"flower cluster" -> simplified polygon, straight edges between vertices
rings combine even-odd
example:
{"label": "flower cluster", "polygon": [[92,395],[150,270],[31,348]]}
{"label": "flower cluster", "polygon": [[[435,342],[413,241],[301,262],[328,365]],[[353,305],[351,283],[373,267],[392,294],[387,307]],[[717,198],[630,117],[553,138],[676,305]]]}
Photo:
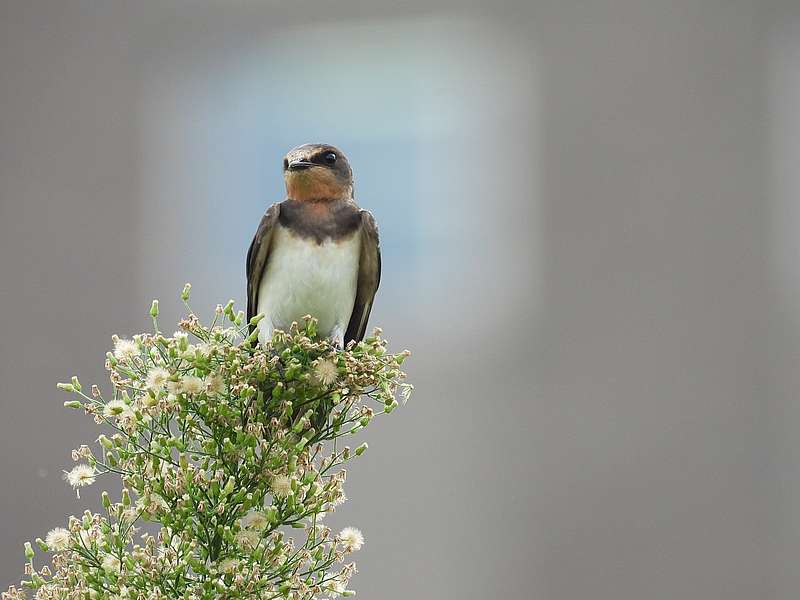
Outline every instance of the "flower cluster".
{"label": "flower cluster", "polygon": [[[259,317],[247,323],[231,302],[216,309],[213,323],[204,326],[191,310],[172,337],[158,331],[158,303],[151,308],[155,333],[115,339],[106,363],[112,386],[107,398],[94,385],[87,394],[77,378],[58,387],[76,396],[64,405],[83,410],[107,430],[98,437],[96,449],[83,445],[71,453],[76,464],[64,477],[77,491],[107,476],[120,476],[124,485],[118,502],[102,492],[102,514],[87,512],[35,541],[39,548],[51,556],[51,565],[35,566],[33,544],[26,544],[26,580],[2,594],[4,600],[24,599],[32,589],[36,599],[173,599],[252,598],[306,600],[354,594],[347,586],[356,569],[349,556],[364,545],[363,534],[352,526],[334,534],[322,519],[344,502],[345,463],[366,451],[366,443],[353,450],[337,441],[366,427],[376,414],[389,413],[412,392],[400,367],[408,353],[389,354],[379,332],[341,351],[316,335],[316,322],[310,317],[286,332],[276,331],[270,344],[259,344],[254,329]],[[181,296],[188,302],[189,285]]]}

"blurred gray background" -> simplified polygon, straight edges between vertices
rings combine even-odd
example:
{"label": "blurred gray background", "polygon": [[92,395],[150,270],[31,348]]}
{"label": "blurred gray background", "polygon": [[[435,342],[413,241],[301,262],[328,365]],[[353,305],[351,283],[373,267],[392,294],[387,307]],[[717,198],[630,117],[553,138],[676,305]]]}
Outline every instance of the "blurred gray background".
{"label": "blurred gray background", "polygon": [[369,430],[370,451],[349,473],[349,503],[335,515],[334,525],[357,524],[367,536],[354,585],[362,598],[594,600],[795,598],[800,589],[800,14],[789,2],[746,0],[441,2],[194,0],[0,0],[0,588],[22,575],[21,545],[96,501],[99,485],[77,500],[60,479],[71,449],[99,433],[85,417],[64,410],[54,384],[77,372],[84,382],[106,383],[102,362],[112,336],[147,329],[150,299],[161,298],[164,324],[178,319],[178,292],[186,280],[194,283],[194,305],[209,315],[215,303],[244,298],[244,254],[262,211],[282,198],[281,157],[288,148],[307,141],[333,142],[347,151],[356,174],[357,200],[375,213],[381,227],[385,274],[371,322],[382,327],[396,349],[412,348],[409,375],[419,390],[411,403]]}

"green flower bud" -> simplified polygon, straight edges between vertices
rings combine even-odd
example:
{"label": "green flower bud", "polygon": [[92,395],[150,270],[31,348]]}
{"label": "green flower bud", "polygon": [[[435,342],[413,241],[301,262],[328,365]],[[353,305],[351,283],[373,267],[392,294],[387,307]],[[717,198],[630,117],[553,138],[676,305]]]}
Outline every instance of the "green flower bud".
{"label": "green flower bud", "polygon": [[258,325],[258,323],[266,316],[262,313],[259,313],[251,318],[249,322],[250,325],[254,327]]}
{"label": "green flower bud", "polygon": [[122,502],[123,506],[128,507],[131,505],[131,499],[129,491],[127,488],[123,488],[122,493]]}
{"label": "green flower bud", "polygon": [[34,556],[35,555],[34,551],[30,542],[26,542],[24,543],[24,547],[25,557],[29,560],[31,560]]}
{"label": "green flower bud", "polygon": [[279,516],[279,512],[276,507],[271,505],[265,509],[264,513],[267,519],[271,523],[277,523]]}
{"label": "green flower bud", "polygon": [[317,336],[318,330],[318,323],[316,319],[309,319],[306,324],[306,332],[309,337],[313,338]]}
{"label": "green flower bud", "polygon": [[82,403],[80,401],[76,400],[70,400],[72,401],[67,401],[63,404],[65,408],[76,409],[78,409],[82,407]]}
{"label": "green flower bud", "polygon": [[152,302],[150,310],[150,315],[154,318],[158,316],[159,312],[159,302],[156,298]]}
{"label": "green flower bud", "polygon": [[63,391],[71,392],[75,392],[75,390],[74,386],[70,383],[57,383],[57,388]]}
{"label": "green flower bud", "polygon": [[97,438],[97,440],[104,448],[108,449],[112,449],[113,447],[113,443],[106,435],[102,434]]}
{"label": "green flower bud", "polygon": [[286,368],[284,376],[286,380],[291,381],[297,378],[300,373],[302,369],[302,365],[298,362],[294,362]]}
{"label": "green flower bud", "polygon": [[101,498],[102,504],[104,508],[109,509],[111,505],[111,500],[109,495],[106,491],[102,491]]}
{"label": "green flower bud", "polygon": [[185,302],[189,300],[190,295],[191,285],[190,283],[186,283],[181,293],[181,299]]}
{"label": "green flower bud", "polygon": [[356,456],[361,456],[368,448],[368,444],[365,442],[356,448],[355,451]]}
{"label": "green flower bud", "polygon": [[250,333],[246,339],[245,342],[249,345],[255,344],[258,340],[259,331],[256,327],[253,332]]}
{"label": "green flower bud", "polygon": [[303,450],[308,443],[310,438],[314,435],[314,430],[312,427],[306,435],[302,437],[300,441],[295,445],[295,449],[299,452]]}
{"label": "green flower bud", "polygon": [[80,392],[82,388],[77,377],[73,376],[71,380],[72,385],[75,391]]}

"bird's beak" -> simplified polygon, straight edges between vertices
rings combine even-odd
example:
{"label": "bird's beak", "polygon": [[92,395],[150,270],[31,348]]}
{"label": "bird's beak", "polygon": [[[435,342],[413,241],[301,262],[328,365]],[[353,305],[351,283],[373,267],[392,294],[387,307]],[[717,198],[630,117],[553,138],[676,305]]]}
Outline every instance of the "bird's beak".
{"label": "bird's beak", "polygon": [[308,161],[296,160],[289,163],[288,168],[289,171],[299,171],[307,169],[315,165],[313,163]]}

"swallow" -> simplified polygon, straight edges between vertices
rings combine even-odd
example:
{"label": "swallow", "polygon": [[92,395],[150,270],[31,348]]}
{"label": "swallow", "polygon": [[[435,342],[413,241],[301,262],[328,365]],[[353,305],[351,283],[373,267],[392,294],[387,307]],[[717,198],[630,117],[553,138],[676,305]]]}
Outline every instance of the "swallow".
{"label": "swallow", "polygon": [[371,212],[359,208],[353,197],[353,174],[346,156],[336,147],[325,144],[306,144],[292,149],[283,159],[283,172],[287,195],[284,200],[269,207],[261,220],[248,251],[246,260],[248,319],[258,314],[264,315],[258,326],[258,339],[263,344],[270,341],[274,329],[288,331],[291,324],[310,314],[318,320],[318,335],[328,337],[338,348],[344,348],[349,342],[363,339],[381,275],[381,260],[377,225]]}

